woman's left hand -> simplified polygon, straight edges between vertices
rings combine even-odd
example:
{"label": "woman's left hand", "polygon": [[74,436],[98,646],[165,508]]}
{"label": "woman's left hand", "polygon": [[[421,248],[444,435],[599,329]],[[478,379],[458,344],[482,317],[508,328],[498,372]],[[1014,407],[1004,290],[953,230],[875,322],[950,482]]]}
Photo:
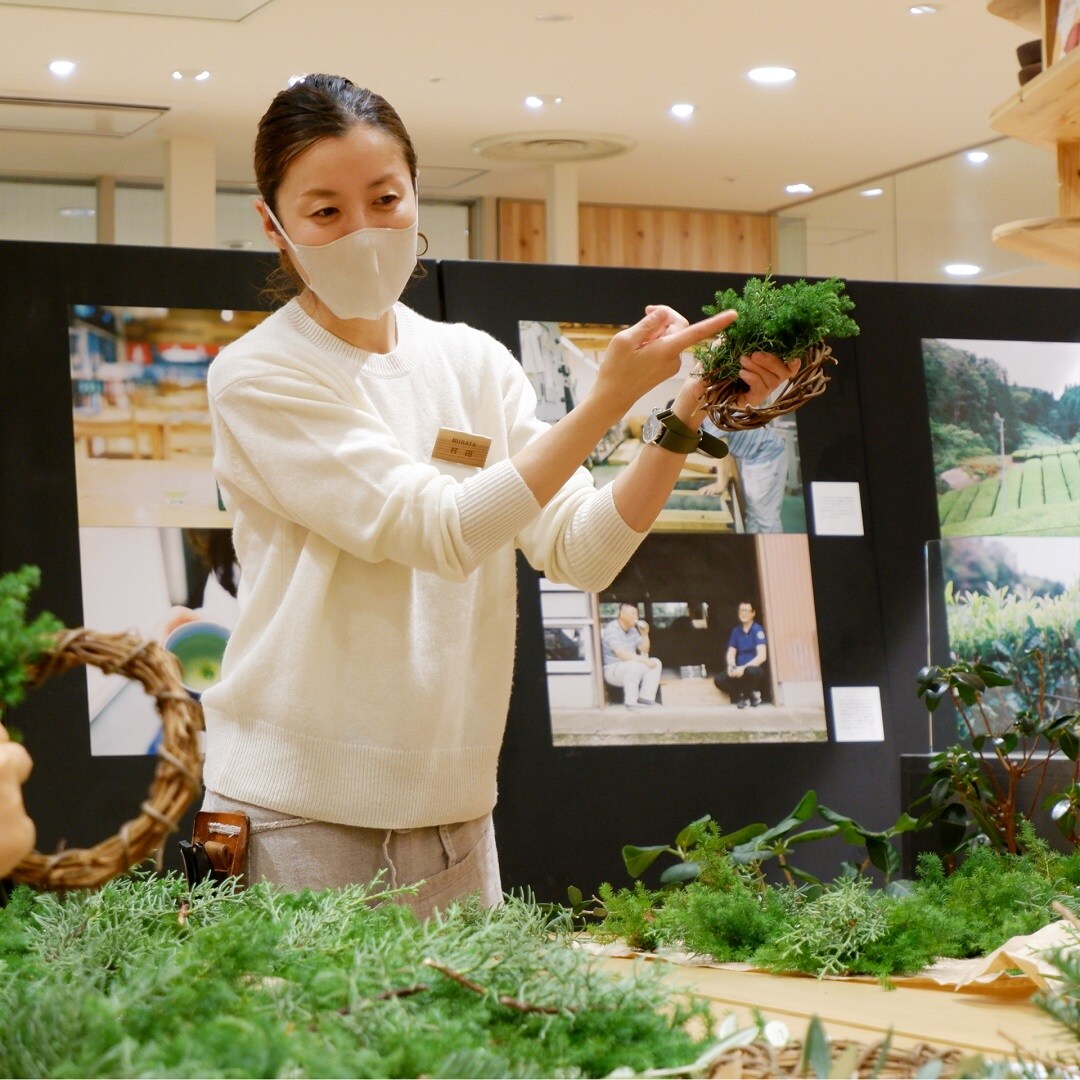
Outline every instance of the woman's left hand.
{"label": "woman's left hand", "polygon": [[762,352],[757,352],[741,358],[740,377],[749,390],[736,398],[736,404],[741,407],[758,405],[772,394],[780,384],[794,376],[801,367],[801,360],[796,358],[786,363],[774,354]]}

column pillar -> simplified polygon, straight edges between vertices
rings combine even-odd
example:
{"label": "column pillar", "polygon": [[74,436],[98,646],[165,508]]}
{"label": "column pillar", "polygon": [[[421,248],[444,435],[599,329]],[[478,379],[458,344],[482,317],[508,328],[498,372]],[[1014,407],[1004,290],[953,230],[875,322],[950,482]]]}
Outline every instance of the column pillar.
{"label": "column pillar", "polygon": [[216,189],[215,143],[207,140],[183,138],[173,138],[168,141],[165,181],[166,244],[170,246],[198,248],[213,248],[217,246],[215,197]]}
{"label": "column pillar", "polygon": [[114,176],[98,176],[96,184],[96,243],[101,244],[116,244],[116,182]]}
{"label": "column pillar", "polygon": [[579,260],[578,207],[578,172],[576,163],[555,163],[549,167],[547,176],[546,221],[546,262],[554,264],[578,265]]}

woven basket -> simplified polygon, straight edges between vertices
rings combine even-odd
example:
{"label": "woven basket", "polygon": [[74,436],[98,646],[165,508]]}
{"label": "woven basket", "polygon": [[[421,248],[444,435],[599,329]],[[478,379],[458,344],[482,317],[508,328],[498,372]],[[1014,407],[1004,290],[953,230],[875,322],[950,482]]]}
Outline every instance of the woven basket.
{"label": "woven basket", "polygon": [[[842,1060],[851,1071],[835,1074],[850,1077],[910,1078],[917,1075],[922,1067],[935,1060],[941,1062],[941,1072],[930,1074],[953,1078],[959,1075],[958,1067],[969,1055],[955,1048],[940,1048],[921,1043],[908,1048],[898,1048],[883,1040],[867,1044],[839,1039],[829,1041],[833,1065]],[[708,1073],[710,1077],[776,1078],[801,1077],[814,1074],[804,1070],[802,1043],[792,1041],[779,1050],[762,1041],[756,1041],[745,1046],[731,1049],[713,1061]]]}
{"label": "woven basket", "polygon": [[174,659],[159,644],[128,634],[101,634],[85,629],[65,630],[32,671],[32,685],[39,686],[48,679],[85,663],[139,682],[154,699],[162,720],[163,736],[157,754],[158,761],[147,799],[141,803],[141,815],[123,824],[116,835],[88,849],[62,849],[49,856],[34,851],[23,859],[9,875],[15,881],[50,890],[98,887],[157,852],[201,791],[201,755],[197,733],[202,729],[202,709],[182,687]]}
{"label": "woven basket", "polygon": [[824,392],[829,379],[824,369],[827,363],[837,363],[828,345],[822,343],[811,347],[802,359],[798,372],[788,381],[779,395],[766,406],[738,406],[735,399],[747,389],[738,376],[719,378],[709,382],[702,401],[709,418],[720,428],[728,431],[753,429],[764,426],[778,417],[793,411]]}

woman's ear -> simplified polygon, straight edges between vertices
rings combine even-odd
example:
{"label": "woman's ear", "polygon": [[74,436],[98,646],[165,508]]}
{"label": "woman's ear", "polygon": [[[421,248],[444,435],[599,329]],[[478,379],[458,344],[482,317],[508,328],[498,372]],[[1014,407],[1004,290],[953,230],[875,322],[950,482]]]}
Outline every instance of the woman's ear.
{"label": "woman's ear", "polygon": [[264,234],[273,246],[280,251],[286,250],[286,243],[278,229],[269,215],[265,202],[262,198],[257,198],[253,201],[253,205],[260,217]]}

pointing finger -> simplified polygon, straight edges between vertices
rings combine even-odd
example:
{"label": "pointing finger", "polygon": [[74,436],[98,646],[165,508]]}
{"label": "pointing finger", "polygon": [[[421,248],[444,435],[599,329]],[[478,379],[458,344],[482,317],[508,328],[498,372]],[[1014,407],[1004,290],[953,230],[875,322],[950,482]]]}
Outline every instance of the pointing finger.
{"label": "pointing finger", "polygon": [[668,336],[669,342],[677,347],[680,352],[702,341],[715,336],[737,319],[737,314],[735,310],[730,309],[719,313],[709,318],[690,325]]}

